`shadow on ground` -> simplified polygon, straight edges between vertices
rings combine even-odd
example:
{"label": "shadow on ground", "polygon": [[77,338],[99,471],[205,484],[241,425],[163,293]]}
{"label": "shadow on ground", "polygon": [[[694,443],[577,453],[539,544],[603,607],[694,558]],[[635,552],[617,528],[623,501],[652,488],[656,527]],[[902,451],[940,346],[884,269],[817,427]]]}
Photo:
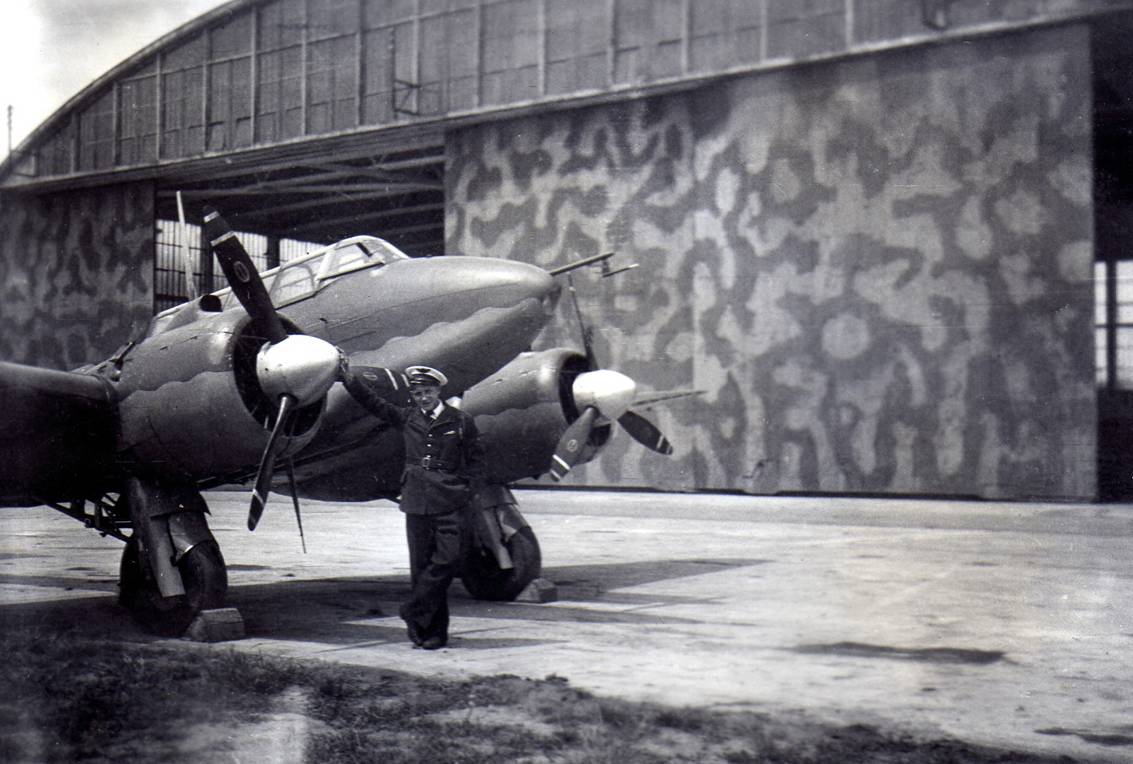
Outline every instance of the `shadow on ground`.
{"label": "shadow on ground", "polygon": [[[403,576],[345,577],[309,580],[286,578],[274,582],[241,585],[239,566],[232,566],[227,604],[240,610],[248,637],[320,643],[337,647],[405,641],[405,634],[398,621],[393,626],[388,619],[397,615],[398,605],[409,595],[408,582]],[[559,599],[553,606],[517,602],[501,603],[475,600],[456,582],[451,590],[450,605],[454,617],[561,622],[649,625],[691,623],[689,619],[664,615],[664,607],[691,602],[694,598],[622,591],[640,585],[768,563],[761,559],[727,559],[723,560],[675,560],[599,565],[564,566],[545,570],[543,576],[557,584]],[[0,628],[82,629],[91,636],[122,639],[144,639],[148,636],[116,602],[116,585],[103,577],[37,576],[25,583],[87,592],[92,595],[45,602],[23,603],[0,606]],[[541,640],[463,638],[462,648],[493,648],[536,643]],[[7,576],[8,583],[22,583],[20,576]],[[593,604],[603,604],[601,611],[590,608]],[[633,609],[648,605],[649,611]]]}

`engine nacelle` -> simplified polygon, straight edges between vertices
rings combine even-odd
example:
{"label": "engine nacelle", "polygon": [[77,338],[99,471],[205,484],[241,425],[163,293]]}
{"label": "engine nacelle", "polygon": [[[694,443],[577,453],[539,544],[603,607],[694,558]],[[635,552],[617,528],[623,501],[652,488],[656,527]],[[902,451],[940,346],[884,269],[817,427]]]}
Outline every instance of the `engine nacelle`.
{"label": "engine nacelle", "polygon": [[[196,320],[146,338],[126,354],[115,386],[119,396],[120,431],[118,445],[118,461],[145,463],[148,469],[168,477],[195,479],[238,474],[256,469],[268,439],[275,405],[261,388],[256,373],[256,354],[265,341],[253,333],[244,311],[232,310],[221,313],[201,313]],[[295,453],[309,442],[316,433],[325,404],[325,398],[301,409],[282,455]]]}
{"label": "engine nacelle", "polygon": [[[474,416],[486,452],[490,471],[488,477],[493,482],[505,483],[524,478],[539,476],[547,472],[558,441],[565,430],[579,415],[571,391],[573,380],[588,369],[586,358],[574,350],[560,349],[523,353],[493,375],[468,390],[461,401],[463,410]],[[588,462],[609,439],[611,429],[608,422],[594,427],[579,463]]]}

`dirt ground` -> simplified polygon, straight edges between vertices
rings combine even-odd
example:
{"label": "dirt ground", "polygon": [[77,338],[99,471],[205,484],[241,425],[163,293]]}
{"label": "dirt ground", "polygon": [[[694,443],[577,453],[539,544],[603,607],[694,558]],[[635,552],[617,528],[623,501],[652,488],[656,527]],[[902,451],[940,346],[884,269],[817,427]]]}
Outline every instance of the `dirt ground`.
{"label": "dirt ground", "polygon": [[448,682],[387,670],[349,668],[324,661],[266,658],[188,642],[95,640],[79,628],[47,628],[0,631],[0,642],[8,659],[0,667],[5,694],[0,702],[0,759],[9,762],[269,762],[273,764],[334,764],[338,762],[575,762],[581,763],[692,762],[703,764],[754,762],[973,762],[1025,762],[1040,764],[1068,760],[1015,754],[949,740],[898,736],[864,725],[834,727],[796,716],[674,708],[595,697],[556,677],[536,681],[507,675]]}

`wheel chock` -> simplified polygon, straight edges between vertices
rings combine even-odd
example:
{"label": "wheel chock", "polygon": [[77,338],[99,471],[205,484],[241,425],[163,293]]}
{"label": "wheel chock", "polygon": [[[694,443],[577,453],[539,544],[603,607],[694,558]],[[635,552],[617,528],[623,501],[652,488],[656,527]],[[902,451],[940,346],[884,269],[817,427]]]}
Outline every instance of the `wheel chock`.
{"label": "wheel chock", "polygon": [[515,597],[515,601],[520,602],[527,602],[542,603],[553,602],[558,599],[556,585],[552,582],[543,578],[535,578]]}
{"label": "wheel chock", "polygon": [[244,638],[245,634],[244,622],[237,608],[219,608],[221,609],[201,610],[190,624],[184,635],[186,639],[201,642],[215,642],[237,640]]}

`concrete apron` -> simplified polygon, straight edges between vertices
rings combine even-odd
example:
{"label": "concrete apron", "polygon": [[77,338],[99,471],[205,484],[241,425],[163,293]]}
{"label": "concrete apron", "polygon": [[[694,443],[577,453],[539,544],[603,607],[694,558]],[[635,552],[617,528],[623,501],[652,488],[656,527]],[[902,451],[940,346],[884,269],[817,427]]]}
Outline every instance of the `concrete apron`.
{"label": "concrete apron", "polygon": [[[249,638],[210,647],[328,660],[450,677],[507,673],[536,678],[559,676],[592,693],[683,706],[743,709],[836,723],[857,723],[1032,752],[1067,754],[1084,760],[1133,761],[1133,591],[1133,506],[726,496],[526,490],[517,495],[541,542],[546,577],[558,584],[559,601],[546,604],[480,603],[453,586],[451,648],[433,653],[411,649],[395,609],[407,591],[407,560],[401,514],[388,502],[353,505],[304,502],[308,555],[302,555],[289,499],[275,495],[256,533],[244,529],[245,493],[210,493],[213,528],[229,565],[230,603],[243,613]],[[112,593],[120,543],[100,538],[47,509],[0,512],[6,554],[0,554],[0,604]]]}

